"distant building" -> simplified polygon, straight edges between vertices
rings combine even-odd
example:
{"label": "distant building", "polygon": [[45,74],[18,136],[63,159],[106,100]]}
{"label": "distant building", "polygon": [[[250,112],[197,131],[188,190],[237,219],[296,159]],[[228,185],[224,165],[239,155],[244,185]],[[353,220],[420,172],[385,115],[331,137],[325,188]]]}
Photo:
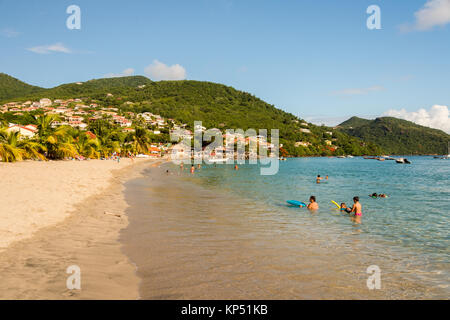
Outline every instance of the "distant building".
{"label": "distant building", "polygon": [[39,103],[41,107],[48,107],[52,105],[52,101],[51,100],[47,98],[42,98],[44,99],[40,99]]}
{"label": "distant building", "polygon": [[32,125],[23,126],[19,125],[11,124],[7,130],[5,131],[10,132],[19,132],[20,135],[27,138],[32,138],[36,135],[37,131],[38,131],[36,126]]}

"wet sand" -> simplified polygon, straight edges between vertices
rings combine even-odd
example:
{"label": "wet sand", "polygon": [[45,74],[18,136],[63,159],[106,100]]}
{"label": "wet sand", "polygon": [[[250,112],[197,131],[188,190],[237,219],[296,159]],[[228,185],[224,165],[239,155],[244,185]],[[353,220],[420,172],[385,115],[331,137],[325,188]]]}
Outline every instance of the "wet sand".
{"label": "wet sand", "polygon": [[[135,273],[135,267],[121,251],[121,245],[118,240],[120,230],[128,226],[128,219],[124,212],[127,207],[123,193],[123,183],[129,179],[139,177],[141,170],[152,164],[147,160],[142,160],[118,170],[111,171],[111,177],[105,181],[106,185],[102,192],[86,198],[74,206],[69,215],[59,223],[41,228],[31,236],[19,241],[14,242],[2,250],[0,257],[0,299],[137,299],[139,280]],[[67,290],[66,281],[69,276],[66,272],[67,266],[76,265],[81,268],[81,290]]]}

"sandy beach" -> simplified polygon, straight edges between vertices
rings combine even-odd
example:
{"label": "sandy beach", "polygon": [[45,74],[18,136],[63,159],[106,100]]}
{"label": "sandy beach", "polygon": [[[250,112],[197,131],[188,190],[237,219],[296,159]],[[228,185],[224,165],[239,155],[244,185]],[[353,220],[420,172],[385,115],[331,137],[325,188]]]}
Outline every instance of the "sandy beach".
{"label": "sandy beach", "polygon": [[[0,196],[1,207],[0,216],[0,271],[2,278],[0,285],[0,298],[5,299],[134,299],[138,298],[138,279],[135,274],[135,268],[121,251],[121,246],[118,240],[120,230],[126,227],[129,222],[124,212],[127,206],[123,196],[123,184],[126,180],[138,177],[141,170],[156,160],[122,159],[120,163],[110,160],[36,162],[32,161],[9,164],[0,164],[0,178],[2,189]],[[81,270],[81,290],[70,290],[66,289],[67,267],[77,265]]]}

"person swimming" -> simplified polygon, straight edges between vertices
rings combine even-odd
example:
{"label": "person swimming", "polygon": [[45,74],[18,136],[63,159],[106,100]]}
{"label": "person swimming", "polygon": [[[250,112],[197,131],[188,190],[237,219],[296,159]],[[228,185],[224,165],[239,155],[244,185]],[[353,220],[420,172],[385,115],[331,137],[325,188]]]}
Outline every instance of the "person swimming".
{"label": "person swimming", "polygon": [[340,208],[341,211],[345,211],[346,213],[350,213],[352,210],[352,208],[348,208],[346,204],[347,203],[341,203]]}
{"label": "person swimming", "polygon": [[318,183],[321,183],[321,180],[326,179],[324,180],[328,180],[328,175],[324,178],[319,175],[318,176],[317,174],[316,183],[320,184]]}
{"label": "person swimming", "polygon": [[389,197],[387,195],[383,193],[377,194],[378,193],[374,193],[370,195],[369,196],[369,197],[376,198],[385,198]]}
{"label": "person swimming", "polygon": [[318,204],[316,201],[316,197],[315,196],[311,196],[309,200],[310,202],[307,206],[308,209],[311,210],[315,210],[319,209],[319,205]]}

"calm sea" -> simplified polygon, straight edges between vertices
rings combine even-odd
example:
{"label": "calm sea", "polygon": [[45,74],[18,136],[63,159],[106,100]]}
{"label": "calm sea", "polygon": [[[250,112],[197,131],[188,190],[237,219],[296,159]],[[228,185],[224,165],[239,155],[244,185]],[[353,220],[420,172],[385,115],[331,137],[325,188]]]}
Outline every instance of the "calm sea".
{"label": "calm sea", "polygon": [[[258,165],[240,165],[238,172],[230,165],[203,165],[194,175],[171,164],[147,170],[144,177],[127,183],[127,200],[129,204],[130,225],[122,237],[125,244],[125,251],[136,264],[142,280],[141,292],[142,298],[223,298],[271,298],[275,299],[330,298],[449,298],[449,283],[450,161],[434,159],[430,157],[410,157],[411,165],[398,164],[393,161],[381,161],[361,159],[311,158],[289,159],[280,163],[279,173],[272,176],[261,176]],[[362,223],[358,224],[339,212],[330,200],[352,204],[352,196],[359,196],[363,207]],[[382,289],[370,290],[366,287],[367,269],[370,265],[376,265],[381,269]],[[285,201],[293,199],[307,202],[310,195],[316,196],[320,209],[314,214],[303,208],[288,207]],[[371,199],[368,195],[375,192],[388,194],[388,198]],[[324,183],[315,184],[315,176],[330,176]]]}

